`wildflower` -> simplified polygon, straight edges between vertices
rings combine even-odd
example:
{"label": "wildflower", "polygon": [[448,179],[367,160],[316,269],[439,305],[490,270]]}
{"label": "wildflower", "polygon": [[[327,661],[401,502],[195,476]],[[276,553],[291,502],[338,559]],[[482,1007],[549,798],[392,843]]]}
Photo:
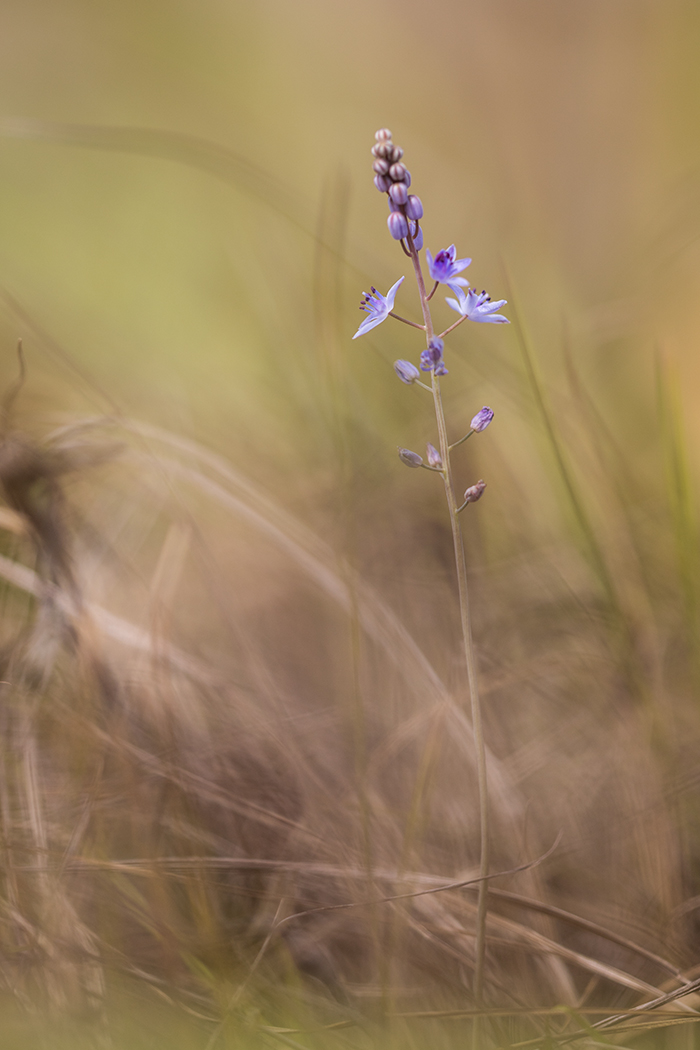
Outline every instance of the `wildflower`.
{"label": "wildflower", "polygon": [[360,305],[360,309],[365,311],[369,316],[365,318],[354,335],[353,339],[365,334],[386,319],[392,311],[397,290],[405,278],[401,277],[390,289],[386,296],[382,296],[373,286],[371,290],[371,294],[363,293],[364,297]]}
{"label": "wildflower", "polygon": [[488,406],[485,406],[471,419],[471,430],[477,432],[483,432],[493,419],[494,413]]}
{"label": "wildflower", "polygon": [[411,362],[401,359],[394,362],[394,368],[399,379],[404,383],[409,385],[414,383],[420,376],[419,371]]}
{"label": "wildflower", "polygon": [[465,503],[472,503],[478,501],[481,497],[486,487],[486,483],[482,480],[480,480],[475,484],[466,489],[464,496]]}
{"label": "wildflower", "polygon": [[488,323],[509,323],[507,318],[494,312],[502,306],[506,304],[506,300],[492,302],[486,292],[476,293],[471,289],[466,293],[452,281],[450,286],[459,299],[446,298],[446,302],[451,308],[472,321]]}
{"label": "wildflower", "polygon": [[402,448],[399,448],[399,457],[404,464],[412,468],[417,468],[423,465],[422,457],[416,453],[410,450]]}
{"label": "wildflower", "polygon": [[442,469],[443,465],[441,456],[439,452],[431,443],[427,443],[427,457],[428,463],[432,468]]}
{"label": "wildflower", "polygon": [[444,347],[444,341],[438,337],[433,337],[430,341],[429,347],[421,353],[420,366],[422,371],[430,371],[435,370],[435,375],[446,375],[447,371],[442,360],[442,354]]}
{"label": "wildflower", "polygon": [[468,286],[469,282],[465,279],[457,276],[460,272],[468,267],[472,258],[456,259],[456,249],[454,243],[450,248],[439,251],[434,259],[428,249],[426,255],[430,277],[435,281],[452,285]]}

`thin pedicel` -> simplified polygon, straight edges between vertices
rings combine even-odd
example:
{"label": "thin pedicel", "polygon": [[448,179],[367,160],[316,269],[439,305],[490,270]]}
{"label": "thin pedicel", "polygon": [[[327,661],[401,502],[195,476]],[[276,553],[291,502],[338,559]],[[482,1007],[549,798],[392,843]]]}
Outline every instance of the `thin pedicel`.
{"label": "thin pedicel", "polygon": [[[476,503],[483,495],[486,485],[482,479],[466,489],[461,504],[456,499],[450,453],[473,434],[483,432],[493,419],[494,412],[486,405],[474,415],[468,433],[452,444],[448,443],[446,422],[441,398],[440,379],[449,373],[443,358],[445,337],[466,320],[481,323],[509,323],[507,318],[496,312],[506,304],[505,300],[492,301],[485,291],[475,293],[461,274],[471,263],[471,258],[458,259],[455,244],[433,255],[426,249],[428,273],[433,282],[432,290],[427,294],[419,254],[423,247],[423,231],[420,225],[424,213],[421,198],[409,193],[411,176],[403,161],[403,149],[393,144],[391,132],[385,128],[376,132],[376,142],[372,149],[375,187],[388,197],[389,214],[387,222],[390,233],[411,260],[419,292],[423,324],[407,323],[425,332],[426,348],[420,353],[419,367],[403,358],[393,364],[397,375],[404,384],[420,386],[432,392],[438,435],[438,446],[427,444],[427,464],[417,452],[399,448],[399,457],[406,466],[427,469],[440,474],[443,479],[452,532],[460,605],[462,633],[477,759],[480,824],[480,878],[477,917],[473,996],[477,1009],[483,1005],[483,994],[488,881],[490,861],[489,813],[485,746],[470,614],[466,564],[459,515],[469,504]],[[384,297],[373,288],[370,295],[365,294],[360,308],[368,314],[353,338],[363,335],[390,317],[403,321],[393,310],[395,297],[405,277],[401,277]],[[435,332],[429,303],[442,283],[457,297],[446,297],[446,304],[461,316],[439,334]],[[430,374],[431,386],[420,381],[421,371]]]}

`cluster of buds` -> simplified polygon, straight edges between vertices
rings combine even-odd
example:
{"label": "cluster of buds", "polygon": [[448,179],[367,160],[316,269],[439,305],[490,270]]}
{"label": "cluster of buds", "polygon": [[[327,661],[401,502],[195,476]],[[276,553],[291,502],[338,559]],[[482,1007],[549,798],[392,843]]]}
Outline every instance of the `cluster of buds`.
{"label": "cluster of buds", "polygon": [[374,184],[380,192],[387,193],[390,212],[387,222],[390,233],[395,240],[402,241],[410,237],[416,250],[420,251],[423,245],[423,235],[418,221],[423,217],[423,208],[419,197],[408,193],[411,183],[411,175],[402,161],[403,149],[393,144],[391,132],[385,128],[376,132],[375,136],[376,142],[372,149],[374,160],[373,169],[375,173]]}

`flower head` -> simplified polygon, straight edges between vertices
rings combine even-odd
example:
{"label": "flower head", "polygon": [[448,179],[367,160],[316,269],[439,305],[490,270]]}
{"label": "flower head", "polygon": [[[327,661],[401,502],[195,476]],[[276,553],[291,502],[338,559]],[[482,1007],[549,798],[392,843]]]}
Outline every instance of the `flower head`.
{"label": "flower head", "polygon": [[402,382],[408,385],[413,384],[420,376],[419,370],[411,362],[401,359],[394,362],[394,368],[397,375]]}
{"label": "flower head", "polygon": [[450,286],[457,296],[457,300],[450,298],[446,298],[446,302],[452,309],[471,320],[476,322],[493,323],[509,323],[507,318],[494,312],[507,303],[504,299],[493,303],[486,292],[476,293],[470,288],[466,294],[461,287],[456,286],[454,282],[450,282]]}
{"label": "flower head", "polygon": [[421,370],[426,371],[434,371],[437,376],[448,374],[447,370],[442,359],[442,354],[444,347],[444,341],[438,337],[434,336],[430,341],[429,347],[421,352],[420,365]]}
{"label": "flower head", "polygon": [[365,334],[386,319],[392,311],[396,294],[398,289],[405,278],[401,277],[390,289],[385,297],[372,286],[370,294],[363,293],[364,297],[360,305],[360,309],[366,312],[369,316],[365,318],[354,335],[353,339]]}
{"label": "flower head", "polygon": [[472,418],[470,426],[472,431],[481,432],[489,425],[493,418],[494,414],[493,410],[486,406],[485,406]]}
{"label": "flower head", "polygon": [[472,258],[456,259],[456,249],[454,244],[447,249],[440,250],[434,258],[427,249],[426,256],[430,276],[434,281],[462,286],[468,286],[469,282],[457,275],[471,264]]}

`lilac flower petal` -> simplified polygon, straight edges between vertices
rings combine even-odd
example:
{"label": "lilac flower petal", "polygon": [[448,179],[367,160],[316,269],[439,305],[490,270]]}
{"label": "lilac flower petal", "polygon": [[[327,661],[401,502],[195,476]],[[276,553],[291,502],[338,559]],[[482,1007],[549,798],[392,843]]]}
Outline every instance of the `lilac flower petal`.
{"label": "lilac flower petal", "polygon": [[366,318],[361,324],[353,337],[353,339],[365,334],[378,325],[386,318],[374,316]]}
{"label": "lilac flower petal", "polygon": [[398,289],[406,277],[402,276],[389,290],[385,298],[386,303],[388,307],[387,314],[392,310],[393,310],[394,302]]}

